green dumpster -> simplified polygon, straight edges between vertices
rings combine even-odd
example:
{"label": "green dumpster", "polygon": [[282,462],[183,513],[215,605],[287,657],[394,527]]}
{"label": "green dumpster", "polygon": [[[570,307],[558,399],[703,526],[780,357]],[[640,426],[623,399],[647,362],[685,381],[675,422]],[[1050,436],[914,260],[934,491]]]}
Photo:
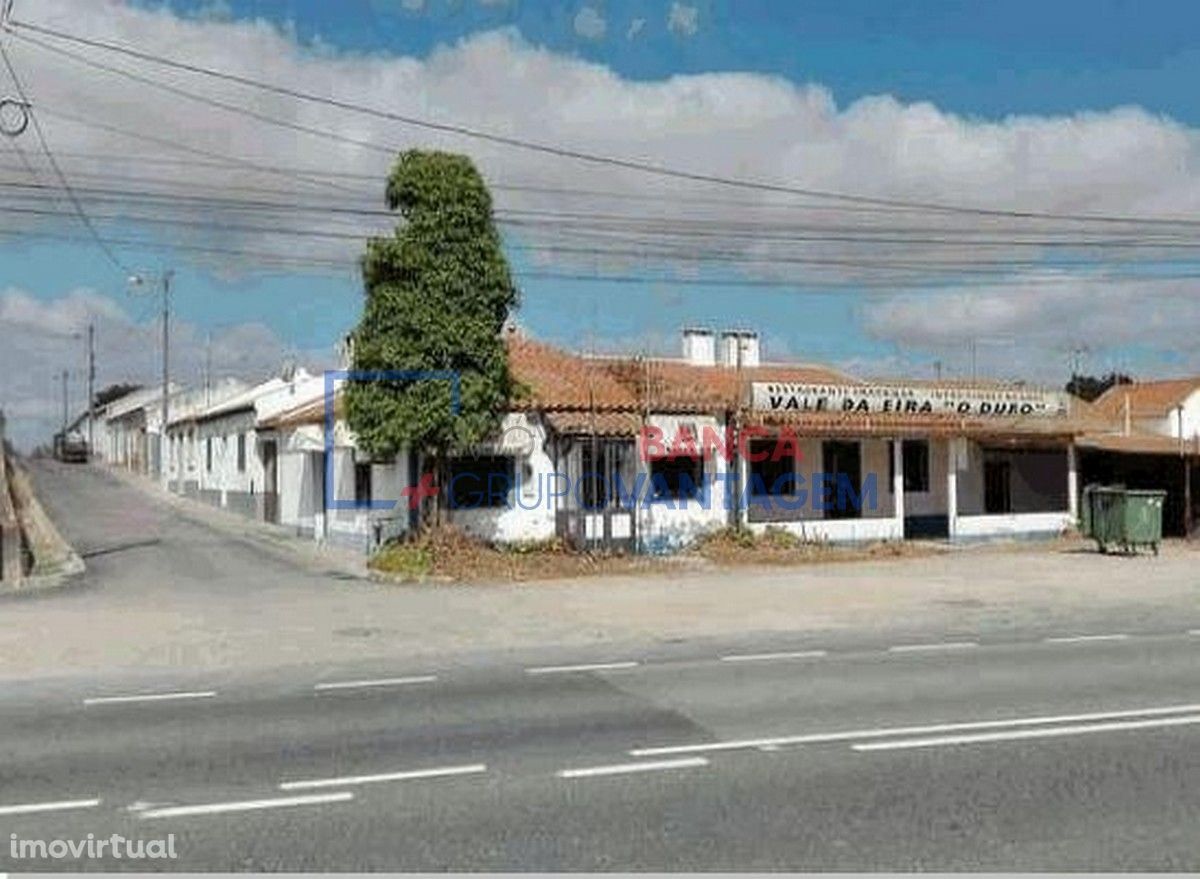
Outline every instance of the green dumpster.
{"label": "green dumpster", "polygon": [[1120,547],[1123,552],[1136,552],[1139,547],[1149,547],[1157,555],[1162,538],[1162,515],[1166,492],[1159,490],[1140,490],[1121,487],[1089,486],[1085,492],[1084,533],[1096,540],[1100,551],[1105,554],[1112,547]]}

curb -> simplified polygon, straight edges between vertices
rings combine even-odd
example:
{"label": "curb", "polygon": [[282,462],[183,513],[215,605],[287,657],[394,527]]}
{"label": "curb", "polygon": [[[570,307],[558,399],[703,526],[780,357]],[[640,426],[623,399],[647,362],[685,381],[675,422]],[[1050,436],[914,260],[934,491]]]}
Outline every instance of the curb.
{"label": "curb", "polygon": [[18,597],[42,594],[71,585],[74,579],[86,572],[86,565],[82,558],[63,536],[36,496],[31,479],[26,469],[11,459],[9,463],[9,481],[21,526],[34,561],[31,573],[16,583],[0,587],[0,597]]}

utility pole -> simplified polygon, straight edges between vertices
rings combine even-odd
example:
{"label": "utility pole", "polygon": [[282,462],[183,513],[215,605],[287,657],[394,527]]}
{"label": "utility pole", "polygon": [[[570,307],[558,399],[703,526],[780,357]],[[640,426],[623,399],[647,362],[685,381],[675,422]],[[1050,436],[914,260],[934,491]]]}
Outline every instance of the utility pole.
{"label": "utility pole", "polygon": [[94,323],[89,323],[88,330],[88,370],[87,383],[88,405],[88,455],[90,459],[94,454],[95,383],[96,374],[95,357],[95,330]]}
{"label": "utility pole", "polygon": [[65,369],[61,371],[62,405],[62,434],[63,440],[65,443],[67,428],[69,421],[68,398],[68,383],[69,371]]}
{"label": "utility pole", "polygon": [[167,449],[166,438],[169,415],[169,385],[170,381],[169,356],[170,292],[174,274],[173,270],[167,270],[156,276],[134,275],[129,278],[130,286],[137,288],[146,287],[156,279],[161,285],[162,305],[162,381],[161,424],[158,439],[158,465],[160,478],[166,479],[167,470],[166,453]]}

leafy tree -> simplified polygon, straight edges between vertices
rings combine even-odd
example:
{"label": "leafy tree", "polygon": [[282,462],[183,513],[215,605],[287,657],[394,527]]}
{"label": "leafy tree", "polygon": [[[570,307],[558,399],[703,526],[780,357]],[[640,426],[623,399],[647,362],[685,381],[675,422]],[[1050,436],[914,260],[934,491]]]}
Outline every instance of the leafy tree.
{"label": "leafy tree", "polygon": [[1115,385],[1130,384],[1134,381],[1130,376],[1122,373],[1111,372],[1101,377],[1077,374],[1073,374],[1065,389],[1069,393],[1088,402],[1094,401]]}
{"label": "leafy tree", "polygon": [[429,455],[440,486],[447,456],[463,452],[494,434],[513,391],[502,330],[518,298],[494,223],[490,191],[469,158],[454,154],[413,150],[400,154],[387,183],[386,202],[403,220],[391,237],[369,240],[363,262],[366,296],[364,313],[351,338],[354,370],[452,372],[460,377],[460,407],[452,407],[452,383],[442,380],[350,382],[346,390],[347,419],[361,446],[373,456],[389,458],[406,446]]}

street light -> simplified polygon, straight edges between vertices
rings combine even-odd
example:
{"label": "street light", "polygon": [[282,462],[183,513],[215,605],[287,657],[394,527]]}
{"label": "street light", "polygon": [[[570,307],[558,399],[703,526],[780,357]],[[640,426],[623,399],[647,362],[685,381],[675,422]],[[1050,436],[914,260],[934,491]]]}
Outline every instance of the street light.
{"label": "street light", "polygon": [[131,291],[160,288],[162,296],[162,383],[161,424],[158,439],[158,465],[160,478],[165,480],[167,474],[165,442],[169,413],[169,309],[171,284],[174,276],[174,270],[166,270],[159,274],[132,274],[128,280]]}

